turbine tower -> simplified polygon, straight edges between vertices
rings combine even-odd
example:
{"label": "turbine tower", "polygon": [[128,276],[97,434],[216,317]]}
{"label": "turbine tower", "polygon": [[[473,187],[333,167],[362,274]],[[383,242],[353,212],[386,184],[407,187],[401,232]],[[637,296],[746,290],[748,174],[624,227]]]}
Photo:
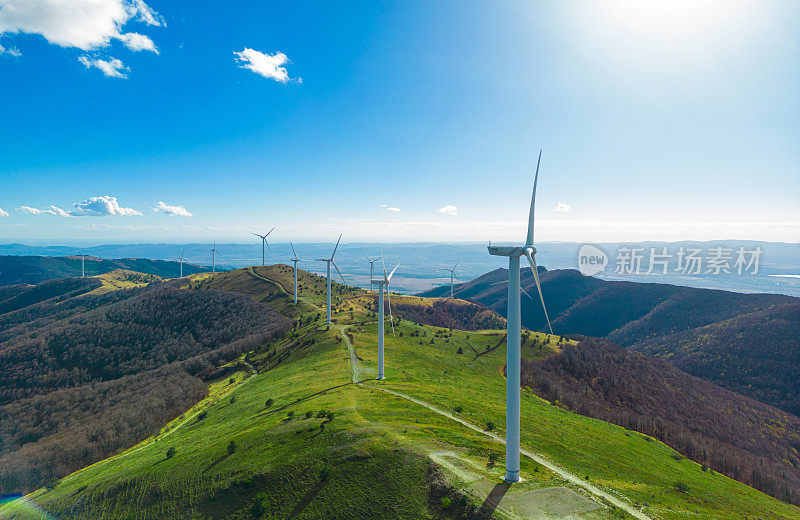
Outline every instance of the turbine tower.
{"label": "turbine tower", "polygon": [[371,291],[374,284],[373,284],[372,280],[374,276],[374,263],[380,259],[380,257],[379,257],[375,259],[371,259],[368,257],[364,256],[365,259],[369,262],[370,266],[370,289]]}
{"label": "turbine tower", "polygon": [[291,241],[290,244],[294,258],[290,260],[293,262],[294,268],[294,303],[296,304],[298,300],[298,276],[297,263],[302,260],[298,258],[292,243]]}
{"label": "turbine tower", "polygon": [[518,482],[520,477],[520,411],[521,389],[520,382],[521,346],[520,257],[525,256],[530,264],[550,332],[552,335],[552,330],[545,306],[536,264],[534,257],[537,251],[533,244],[534,232],[534,214],[536,190],[541,154],[540,150],[536,171],[529,214],[529,220],[525,245],[521,247],[506,247],[488,246],[489,255],[509,257],[508,301],[507,314],[507,362],[506,425],[506,471],[504,480],[510,483]]}
{"label": "turbine tower", "polygon": [[185,248],[177,259],[180,263],[180,274],[179,278],[183,278],[182,269],[183,264],[186,260],[184,256]]}
{"label": "turbine tower", "polygon": [[341,234],[329,259],[327,258],[317,259],[317,261],[322,261],[326,262],[327,266],[327,324],[331,324],[331,263],[333,265],[343,282],[346,283],[334,260],[335,254],[342,236]]}
{"label": "turbine tower", "polygon": [[452,269],[443,269],[450,273],[450,299],[453,299],[454,295],[454,279],[461,283],[457,276],[455,274],[455,270],[457,266],[460,262],[460,258],[453,267]]}
{"label": "turbine tower", "polygon": [[82,251],[81,254],[81,265],[82,271],[81,278],[85,278],[85,255]]}
{"label": "turbine tower", "polygon": [[211,251],[212,255],[212,273],[215,273],[215,256],[219,254],[216,249],[215,238],[213,247]]}
{"label": "turbine tower", "polygon": [[269,246],[267,242],[267,238],[269,234],[273,231],[274,231],[275,227],[272,228],[272,229],[268,231],[265,235],[262,235],[255,233],[252,234],[254,235],[261,238],[262,240],[262,267],[266,266],[265,265],[265,248],[269,250]]}
{"label": "turbine tower", "polygon": [[387,297],[390,316],[390,321],[393,337],[394,335],[393,318],[391,308],[390,294],[388,289],[389,283],[396,270],[400,264],[397,264],[393,270],[387,275],[382,253],[380,258],[383,272],[383,278],[375,279],[371,278],[371,284],[378,285],[378,306],[379,310],[378,325],[378,373],[377,377],[380,381],[385,378],[384,373],[384,323],[385,319],[384,302],[384,291]]}

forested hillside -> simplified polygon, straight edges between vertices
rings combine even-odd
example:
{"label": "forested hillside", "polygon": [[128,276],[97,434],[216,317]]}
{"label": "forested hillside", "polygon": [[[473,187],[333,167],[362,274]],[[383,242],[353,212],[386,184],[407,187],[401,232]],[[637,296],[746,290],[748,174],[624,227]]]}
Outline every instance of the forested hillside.
{"label": "forested hillside", "polygon": [[180,289],[176,282],[154,283],[145,287],[94,294],[87,293],[101,284],[97,279],[64,279],[45,282],[36,286],[7,287],[0,291],[0,414],[0,494],[27,490],[108,456],[153,434],[159,428],[203,397],[207,391],[202,379],[221,375],[220,366],[287,330],[291,322],[267,306],[244,295],[215,291],[196,292]]}
{"label": "forested hillside", "polygon": [[[800,299],[776,294],[746,294],[669,285],[606,281],[584,276],[574,270],[544,271],[540,266],[542,290],[555,333],[604,337],[623,346],[669,360],[684,371],[794,414],[800,414],[800,333]],[[456,297],[475,301],[505,316],[507,301],[507,270],[498,269],[457,288]],[[546,322],[538,300],[530,269],[523,269],[521,283],[531,297],[522,296],[522,325],[535,330],[544,330]],[[446,290],[439,288],[419,295],[438,296]]]}
{"label": "forested hillside", "polygon": [[[51,257],[39,256],[6,256],[0,255],[0,286],[19,284],[37,284],[46,280],[81,276],[81,258],[77,256]],[[118,269],[123,269],[170,278],[178,277],[180,273],[180,263],[173,261],[153,260],[140,258],[104,259],[93,257],[85,257],[85,276],[93,276],[106,273]],[[206,272],[211,269],[193,264],[183,263],[183,272],[185,276],[201,272]]]}
{"label": "forested hillside", "polygon": [[617,424],[657,438],[693,460],[784,500],[800,504],[800,418],[685,373],[667,362],[625,349],[604,340],[586,339],[577,345],[566,346],[561,353],[541,359],[523,360],[522,383],[544,398],[577,413]]}

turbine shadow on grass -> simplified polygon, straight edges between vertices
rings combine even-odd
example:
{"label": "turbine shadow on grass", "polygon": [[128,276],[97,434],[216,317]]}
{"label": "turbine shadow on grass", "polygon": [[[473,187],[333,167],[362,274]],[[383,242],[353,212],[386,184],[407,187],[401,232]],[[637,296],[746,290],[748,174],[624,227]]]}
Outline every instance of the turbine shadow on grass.
{"label": "turbine shadow on grass", "polygon": [[323,488],[327,480],[321,479],[300,501],[290,513],[287,517],[287,520],[293,519],[298,515],[310,504]]}
{"label": "turbine shadow on grass", "polygon": [[264,416],[280,412],[290,407],[320,395],[324,394],[329,391],[352,385],[356,385],[368,381],[377,381],[377,379],[366,379],[355,382],[350,382],[334,386],[320,391],[305,397],[299,398],[292,402],[275,409],[262,412],[256,414],[256,417]]}
{"label": "turbine shadow on grass", "polygon": [[495,485],[481,506],[478,512],[478,518],[491,518],[493,514],[511,486],[511,484],[507,482],[500,482]]}

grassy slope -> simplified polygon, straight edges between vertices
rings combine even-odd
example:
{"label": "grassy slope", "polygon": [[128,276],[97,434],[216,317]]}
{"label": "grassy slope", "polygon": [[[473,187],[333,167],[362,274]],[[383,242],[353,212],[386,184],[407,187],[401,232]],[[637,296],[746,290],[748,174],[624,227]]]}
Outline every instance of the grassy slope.
{"label": "grassy slope", "polygon": [[[195,409],[143,445],[63,479],[54,489],[39,491],[0,510],[0,518],[36,518],[29,503],[38,503],[62,518],[106,518],[168,518],[251,518],[256,502],[269,518],[416,518],[428,516],[425,500],[427,477],[426,455],[435,450],[451,450],[467,461],[484,466],[490,451],[499,454],[498,467],[485,469],[483,483],[499,478],[502,471],[504,449],[486,438],[414,404],[364,386],[352,385],[347,348],[336,327],[328,331],[313,322],[324,299],[324,286],[319,278],[301,271],[301,292],[310,298],[296,307],[289,305],[285,291],[292,292],[291,268],[274,267],[235,271],[192,282],[194,288],[227,286],[278,306],[305,324],[293,335],[247,356],[262,373],[247,379],[218,382],[211,397],[199,405],[208,415],[198,423]],[[622,428],[567,412],[526,392],[523,396],[523,444],[592,482],[645,506],[649,515],[661,518],[800,518],[800,511],[721,475],[703,472],[697,464],[672,458],[675,452],[659,442]],[[386,338],[387,381],[368,383],[407,393],[446,409],[463,406],[462,417],[478,425],[493,421],[503,434],[505,385],[502,370],[506,350],[500,332],[467,333],[452,331],[452,337],[431,339],[439,329],[395,322],[398,338]],[[375,320],[362,307],[371,300],[363,291],[342,291],[333,303],[343,309],[335,315],[337,326],[352,332],[364,379],[375,376]],[[513,488],[517,492],[565,483],[530,460],[523,460],[524,483]],[[530,340],[523,349],[526,356],[542,355],[558,347]],[[603,509],[577,518],[612,518],[614,513]],[[322,410],[335,412],[332,422],[315,416]],[[479,495],[481,482],[463,486]],[[234,439],[239,449],[227,456],[227,446]],[[170,460],[164,456],[171,445],[178,451]],[[276,400],[268,410],[264,404],[269,397]],[[258,275],[272,279],[282,286],[261,280]],[[415,330],[426,337],[412,337]]]}

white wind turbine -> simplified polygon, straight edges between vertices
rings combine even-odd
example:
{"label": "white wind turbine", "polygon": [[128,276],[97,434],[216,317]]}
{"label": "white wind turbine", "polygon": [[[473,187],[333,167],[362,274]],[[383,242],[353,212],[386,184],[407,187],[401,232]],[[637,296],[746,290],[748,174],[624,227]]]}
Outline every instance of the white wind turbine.
{"label": "white wind turbine", "polygon": [[292,243],[291,241],[290,244],[294,257],[291,261],[293,262],[294,268],[294,303],[296,304],[298,300],[298,274],[297,263],[302,260],[298,258]]}
{"label": "white wind turbine", "polygon": [[266,235],[261,235],[257,233],[252,234],[262,239],[262,267],[265,266],[265,248],[269,250],[269,246],[267,242],[267,238],[272,231],[276,228],[274,227],[265,234]]}
{"label": "white wind turbine", "polygon": [[533,244],[534,232],[534,214],[536,190],[541,154],[541,149],[536,171],[529,215],[529,220],[525,245],[521,247],[499,247],[488,245],[489,255],[509,257],[508,303],[507,312],[507,361],[506,426],[506,471],[504,479],[508,482],[518,482],[520,477],[520,451],[521,349],[520,257],[525,256],[530,264],[551,335],[552,329],[545,305],[534,257],[537,251]]}
{"label": "white wind turbine", "polygon": [[85,278],[85,255],[82,251],[81,254],[81,267],[82,271],[81,278]]}
{"label": "white wind turbine", "polygon": [[331,263],[333,265],[343,282],[346,283],[334,260],[335,253],[337,249],[342,236],[341,234],[332,253],[330,258],[317,259],[317,261],[322,261],[326,262],[327,266],[327,324],[331,324]]}
{"label": "white wind turbine", "polygon": [[183,278],[182,269],[183,264],[186,260],[184,256],[185,250],[185,248],[177,259],[180,263],[180,273],[179,278]]}
{"label": "white wind turbine", "polygon": [[393,325],[393,318],[391,308],[391,303],[389,289],[389,283],[396,270],[400,264],[397,264],[393,270],[387,275],[383,257],[381,253],[381,261],[383,273],[383,277],[378,279],[371,278],[371,284],[378,285],[379,289],[378,302],[378,308],[379,312],[378,321],[378,373],[377,377],[380,381],[385,378],[384,373],[384,325],[385,320],[384,301],[384,291],[388,300],[388,304],[390,316],[390,321],[393,337],[395,333]]}
{"label": "white wind turbine", "polygon": [[373,284],[372,280],[374,276],[374,263],[379,260],[380,260],[380,257],[374,259],[370,259],[369,257],[364,256],[365,259],[369,262],[370,266],[370,289],[371,291],[374,284]]}
{"label": "white wind turbine", "polygon": [[219,254],[216,249],[215,238],[213,247],[211,251],[212,255],[212,273],[215,273],[215,256]]}
{"label": "white wind turbine", "polygon": [[457,276],[455,274],[455,270],[457,266],[460,262],[460,258],[453,267],[452,269],[443,269],[450,273],[450,299],[453,299],[454,295],[454,279],[461,283]]}

